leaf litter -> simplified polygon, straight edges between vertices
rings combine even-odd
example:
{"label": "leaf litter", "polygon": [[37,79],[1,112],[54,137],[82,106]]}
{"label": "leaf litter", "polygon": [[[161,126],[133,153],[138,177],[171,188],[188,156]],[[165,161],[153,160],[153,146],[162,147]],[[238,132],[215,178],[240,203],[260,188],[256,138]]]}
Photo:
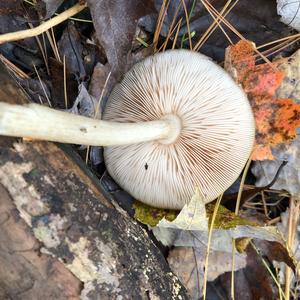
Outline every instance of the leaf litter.
{"label": "leaf litter", "polygon": [[253,110],[256,123],[256,143],[254,152],[252,155],[252,160],[258,160],[273,159],[271,147],[290,141],[296,138],[296,130],[300,125],[300,106],[291,99],[285,98],[276,98],[275,93],[282,83],[285,75],[284,72],[279,70],[276,64],[265,64],[256,65],[254,53],[255,45],[248,41],[241,41],[235,45],[228,48],[225,61],[225,68],[230,72],[237,82],[241,84],[247,95]]}
{"label": "leaf litter", "polygon": [[[86,10],[79,15],[78,21],[68,21],[64,26],[55,28],[53,33],[49,32],[43,36],[28,39],[0,46],[0,52],[32,76],[33,69],[32,62],[39,58],[38,71],[55,107],[65,108],[65,93],[63,85],[56,91],[58,84],[63,82],[63,57],[65,56],[67,75],[66,82],[73,112],[91,116],[95,115],[95,107],[103,91],[103,98],[101,105],[103,109],[112,88],[135,62],[153,53],[152,40],[156,33],[157,19],[164,1],[158,0],[145,2],[140,0],[120,1],[100,1],[88,0],[89,11]],[[224,60],[225,49],[229,46],[225,60],[225,67],[243,87],[247,93],[255,114],[257,127],[256,143],[258,147],[252,159],[261,160],[254,163],[252,169],[257,181],[256,186],[267,185],[272,179],[282,161],[288,161],[272,188],[288,190],[294,196],[299,194],[299,140],[297,136],[299,123],[299,54],[283,59],[273,60],[272,64],[259,62],[255,44],[260,45],[294,34],[290,28],[279,21],[280,16],[276,14],[276,3],[271,1],[252,1],[240,0],[232,3],[224,14],[227,20],[240,34],[255,43],[244,41],[238,42],[240,38],[228,26],[222,25],[227,37],[217,25],[199,50],[220,62]],[[236,253],[235,261],[233,265],[236,280],[243,283],[235,286],[236,297],[242,294],[241,289],[253,298],[273,295],[278,292],[259,256],[251,245],[250,240],[263,250],[270,261],[282,261],[295,269],[292,255],[286,251],[285,240],[286,231],[281,232],[274,226],[263,226],[258,222],[238,216],[221,206],[215,222],[212,239],[208,279],[213,284],[219,280],[219,286],[226,286],[225,296],[230,294],[228,275],[231,276],[231,254],[234,238],[236,246],[244,253]],[[184,266],[186,261],[186,269],[177,268],[186,275],[181,279],[191,285],[190,290],[195,300],[200,295],[203,282],[199,282],[199,274],[203,274],[204,259],[207,246],[208,230],[215,205],[204,206],[197,192],[190,204],[180,212],[156,210],[135,204],[135,212],[138,220],[150,224],[157,238],[166,244],[180,246],[169,253],[169,261],[171,265]],[[194,44],[206,33],[207,29],[214,21],[212,13],[205,8],[208,1],[183,1],[190,16],[188,23],[182,0],[169,2],[157,42],[159,48],[168,37],[165,48],[176,47],[188,47],[190,42]],[[20,16],[20,1],[13,1],[19,5],[3,5],[0,13],[4,14],[0,26],[1,32],[12,31],[26,27],[28,15]],[[38,14],[28,3],[26,8],[36,23],[40,17],[46,18],[70,4],[68,0],[61,6],[62,1],[51,1],[39,1]],[[42,45],[49,63],[56,46],[61,60],[49,65],[56,66],[49,75],[43,65],[45,61],[37,42],[37,38]],[[110,195],[120,203],[128,201],[126,193],[116,188]],[[36,102],[41,99],[42,92],[36,83],[36,88],[26,88]],[[295,43],[290,45],[286,44],[281,53],[286,56],[293,52],[297,47]],[[224,6],[224,1],[214,0],[209,2],[220,12]],[[99,175],[103,174],[103,163],[101,157],[94,169]],[[103,177],[102,182],[104,186],[109,186],[108,180]],[[262,291],[255,290],[253,286],[263,286]],[[171,34],[169,28],[177,25]],[[191,34],[191,41],[188,37],[188,26]],[[102,156],[97,149],[97,158]],[[188,283],[189,274],[193,279]],[[90,25],[92,19],[94,28]],[[107,83],[108,74],[111,74]]]}

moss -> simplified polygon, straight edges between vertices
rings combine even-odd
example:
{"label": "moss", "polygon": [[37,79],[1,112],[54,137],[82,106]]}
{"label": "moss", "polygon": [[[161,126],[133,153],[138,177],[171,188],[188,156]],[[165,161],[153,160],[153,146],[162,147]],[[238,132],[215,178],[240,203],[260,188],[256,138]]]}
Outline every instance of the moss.
{"label": "moss", "polygon": [[235,246],[237,250],[239,253],[243,253],[246,249],[252,239],[250,238],[240,238],[235,240]]}
{"label": "moss", "polygon": [[135,219],[144,224],[145,224],[149,225],[153,227],[157,225],[162,218],[166,218],[169,221],[173,221],[177,216],[179,212],[180,211],[164,209],[156,208],[149,206],[138,201],[134,202],[133,206],[135,210],[135,216],[134,214]]}
{"label": "moss", "polygon": [[[220,205],[217,213],[213,228],[216,229],[222,229],[226,230],[234,228],[237,226],[243,225],[254,226],[260,226],[254,222],[242,218],[236,215],[232,212],[226,208],[224,206]],[[210,226],[213,213],[215,206],[214,204],[207,204],[206,207],[207,216],[209,219],[209,226]]]}
{"label": "moss", "polygon": [[[169,221],[174,221],[180,211],[174,210],[163,209],[151,207],[136,200],[133,205],[135,212],[135,219],[144,224],[149,225],[153,227],[157,225],[162,218],[165,218]],[[226,230],[234,228],[241,225],[256,226],[260,226],[252,221],[237,216],[232,212],[223,206],[220,206],[216,217],[213,229],[221,229]],[[207,216],[209,220],[209,225],[211,224],[211,220],[215,206],[214,204],[206,204],[206,210]]]}

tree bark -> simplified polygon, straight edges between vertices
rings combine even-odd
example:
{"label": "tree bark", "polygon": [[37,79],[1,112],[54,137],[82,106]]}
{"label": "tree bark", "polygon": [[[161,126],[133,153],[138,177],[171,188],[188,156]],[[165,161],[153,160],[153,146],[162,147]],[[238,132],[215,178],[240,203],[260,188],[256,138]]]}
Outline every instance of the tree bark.
{"label": "tree bark", "polygon": [[14,200],[8,193],[6,189],[0,183],[0,299],[10,299],[14,300],[21,299],[56,299],[60,300],[71,299],[79,299],[81,287],[81,282],[70,271],[65,268],[63,264],[56,259],[40,252],[40,244],[34,237],[30,229],[20,217],[19,213],[14,204]]}

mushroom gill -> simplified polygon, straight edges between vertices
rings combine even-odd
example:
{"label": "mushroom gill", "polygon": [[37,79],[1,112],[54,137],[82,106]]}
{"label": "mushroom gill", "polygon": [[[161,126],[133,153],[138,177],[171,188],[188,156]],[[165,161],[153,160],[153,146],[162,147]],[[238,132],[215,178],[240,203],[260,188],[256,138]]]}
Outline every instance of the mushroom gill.
{"label": "mushroom gill", "polygon": [[168,117],[179,119],[180,127],[175,139],[170,141],[158,140],[131,145],[106,147],[104,153],[107,169],[111,175],[122,188],[139,200],[155,207],[181,209],[190,199],[194,192],[195,187],[199,187],[206,203],[212,201],[228,188],[238,177],[250,154],[254,140],[255,125],[250,105],[244,92],[222,68],[218,66],[205,56],[198,53],[185,50],[172,50],[152,56],[137,64],[126,74],[122,82],[115,87],[111,95],[104,113],[104,120],[125,123],[135,123],[158,120]]}

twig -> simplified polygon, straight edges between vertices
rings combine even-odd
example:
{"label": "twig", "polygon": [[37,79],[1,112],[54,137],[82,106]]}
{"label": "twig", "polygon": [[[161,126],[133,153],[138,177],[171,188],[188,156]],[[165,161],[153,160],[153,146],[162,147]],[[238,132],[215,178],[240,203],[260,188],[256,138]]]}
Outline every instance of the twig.
{"label": "twig", "polygon": [[262,191],[260,192],[263,205],[264,213],[267,218],[269,217],[268,215],[268,211],[266,203],[264,191]]}
{"label": "twig", "polygon": [[267,221],[267,225],[270,226],[277,223],[281,220],[281,216],[279,216],[275,218],[270,220],[271,221]]}
{"label": "twig", "polygon": [[0,44],[27,38],[36,36],[61,23],[71,17],[75,15],[87,7],[86,3],[83,4],[79,3],[69,9],[65,11],[57,16],[49,20],[34,28],[30,29],[23,30],[15,32],[8,33],[0,35]]}
{"label": "twig", "polygon": [[59,51],[57,46],[56,39],[54,33],[53,28],[52,26],[50,33],[47,29],[46,34],[47,36],[50,44],[52,48],[54,54],[57,61],[62,62],[61,58],[60,57]]}
{"label": "twig", "polygon": [[263,44],[255,48],[257,49],[264,48],[268,46],[288,40],[292,39],[296,38],[295,39],[300,37],[300,33],[299,33],[289,36],[279,39]]}
{"label": "twig", "polygon": [[[44,49],[39,37],[40,36],[35,36],[36,41],[42,55],[45,65],[47,72],[48,75],[50,75],[50,71],[47,57],[46,56],[46,51],[44,51]],[[28,22],[28,24],[30,28],[34,28],[32,24],[33,23]],[[43,40],[44,42],[44,35],[42,35]],[[44,44],[45,46],[45,43]]]}
{"label": "twig", "polygon": [[[190,23],[191,18],[195,8],[196,4],[196,2],[198,1],[194,0],[193,1],[190,11],[188,15],[188,20]],[[181,40],[181,48],[184,48],[184,44],[186,37],[187,30],[185,30]],[[189,34],[190,36],[190,31]]]}

